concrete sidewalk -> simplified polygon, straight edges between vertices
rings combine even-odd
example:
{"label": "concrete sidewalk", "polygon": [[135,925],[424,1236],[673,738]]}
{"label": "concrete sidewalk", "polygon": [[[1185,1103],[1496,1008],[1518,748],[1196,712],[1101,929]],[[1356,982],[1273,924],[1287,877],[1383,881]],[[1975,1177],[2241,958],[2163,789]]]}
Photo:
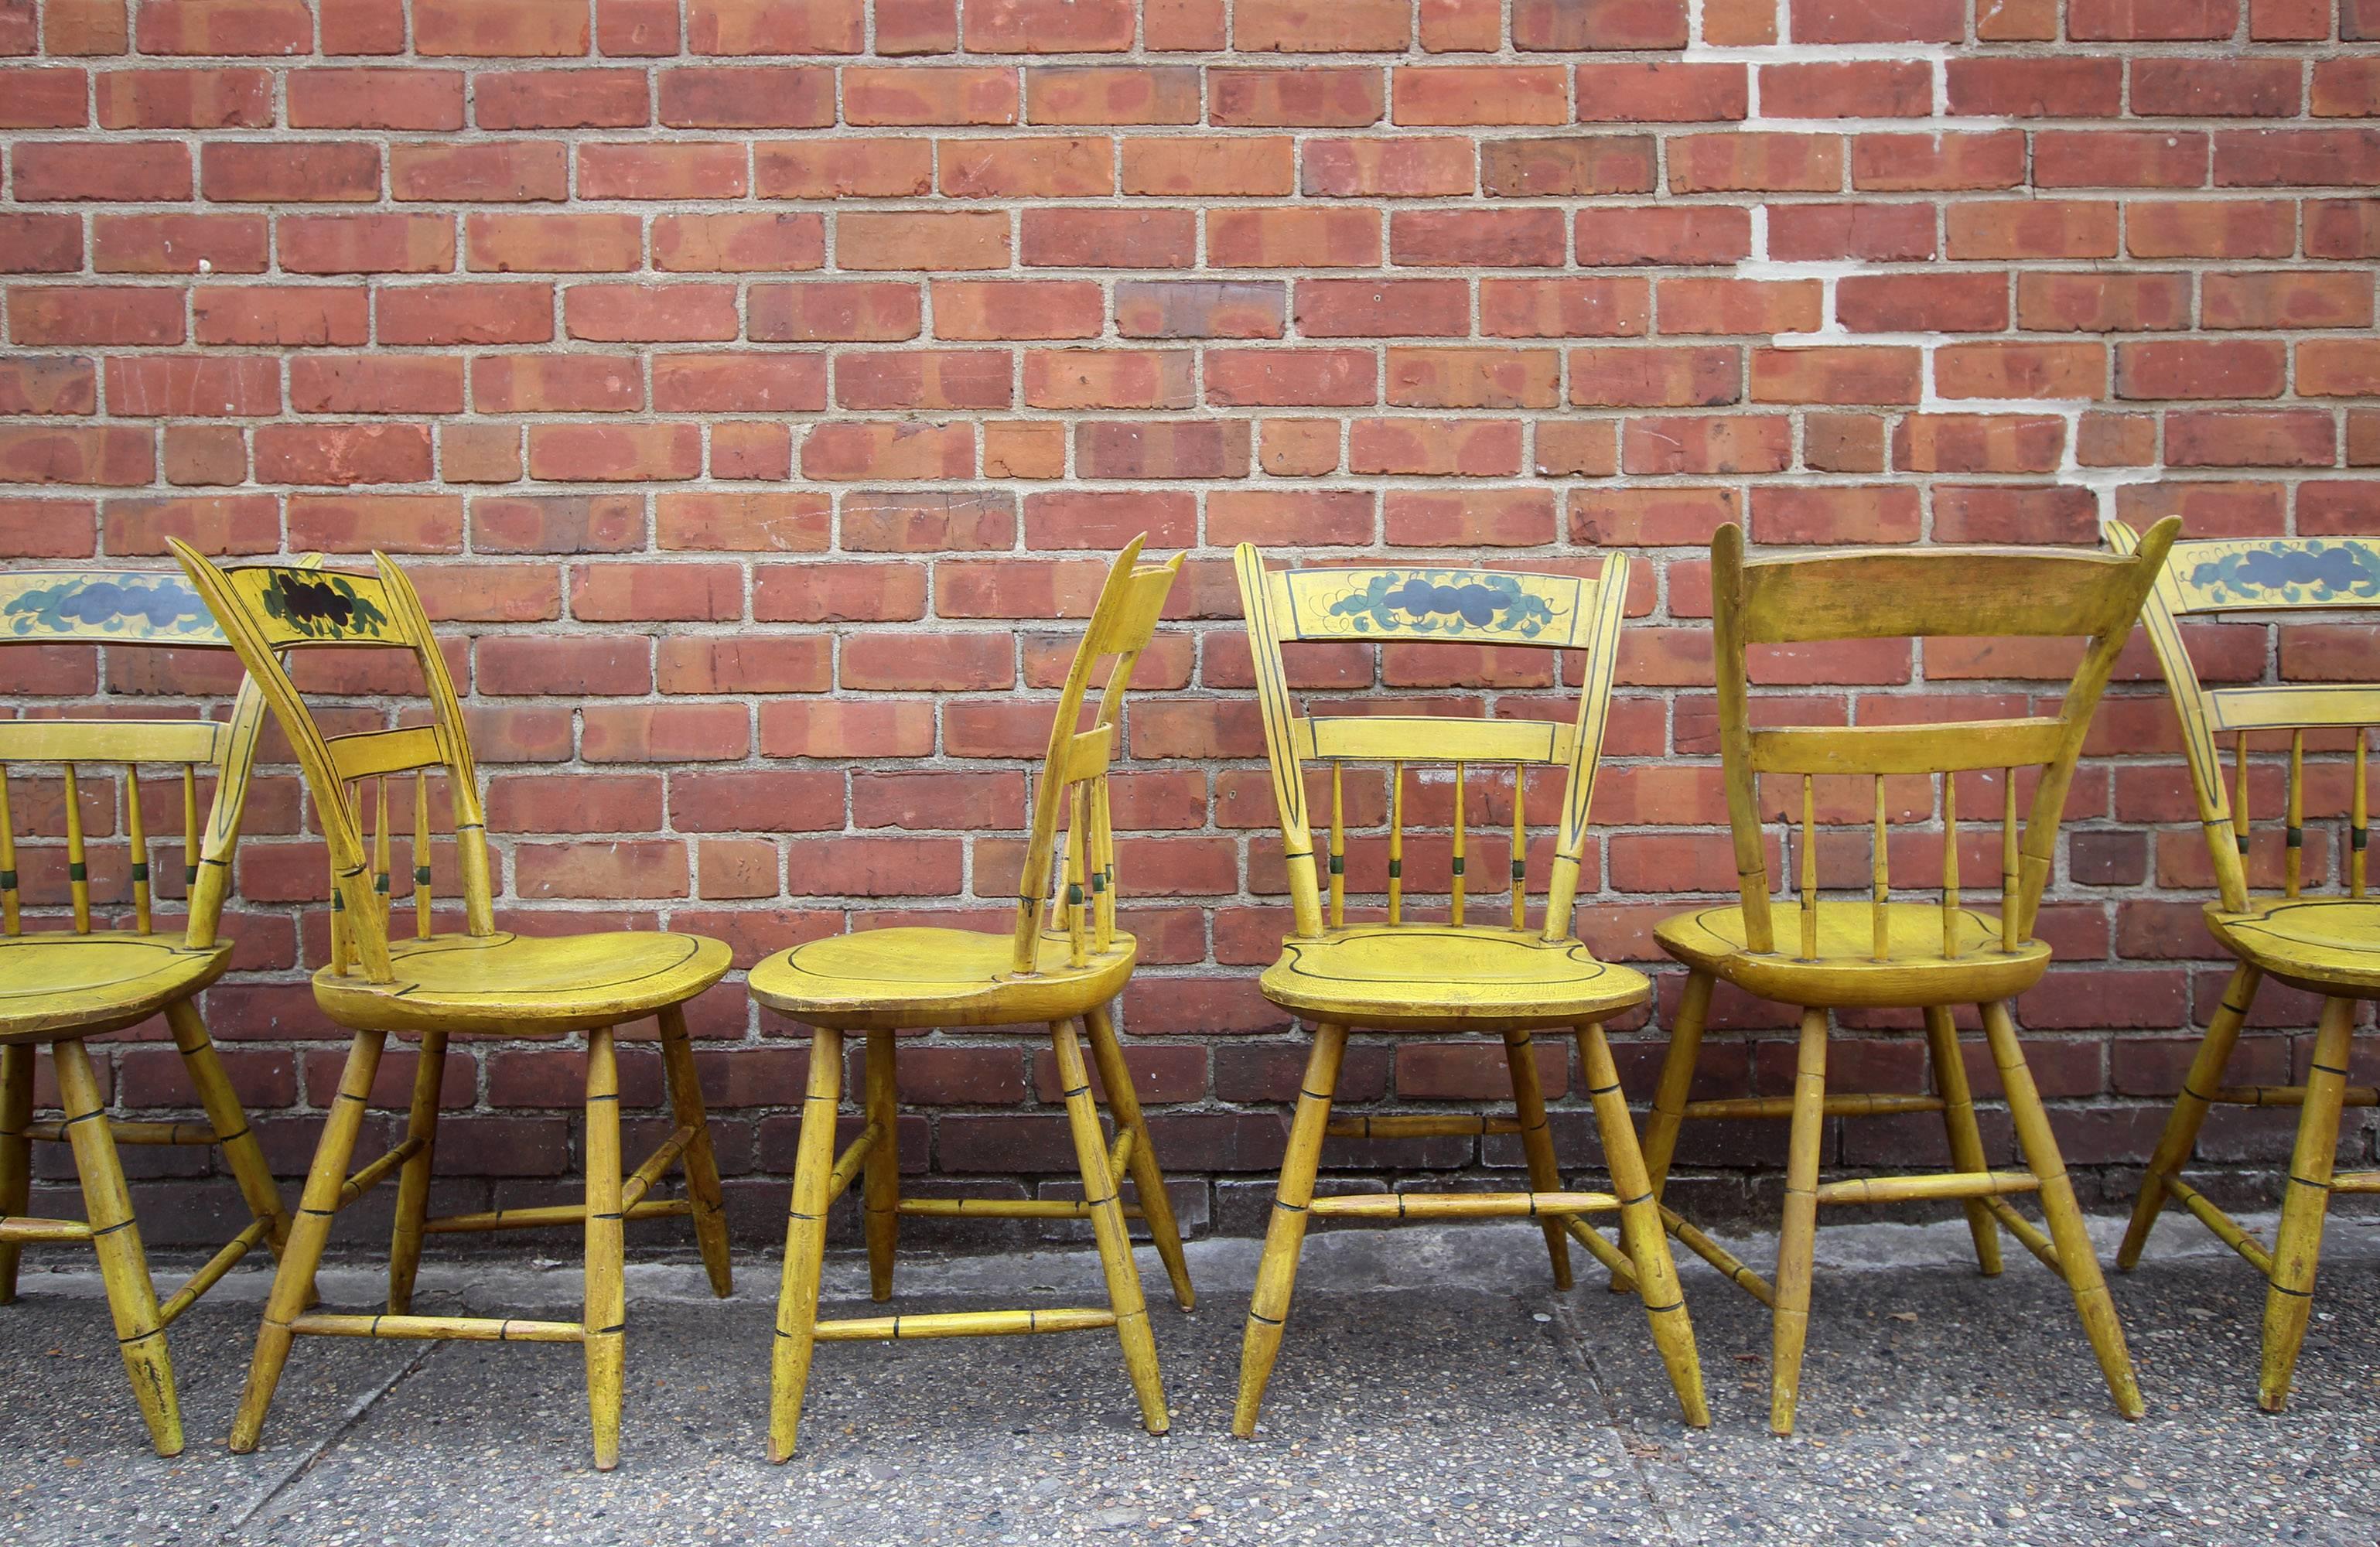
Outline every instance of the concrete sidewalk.
{"label": "concrete sidewalk", "polygon": [[[238,1273],[172,1333],[191,1445],[170,1463],[147,1451],[92,1273],[32,1271],[51,1251],[29,1261],[20,1302],[0,1310],[0,1540],[25,1547],[129,1543],[797,1543],[1286,1542],[2089,1543],[2372,1543],[2380,1538],[2380,1228],[2334,1222],[2317,1314],[2286,1416],[2253,1406],[2261,1281],[2184,1222],[2168,1222],[2153,1260],[2115,1285],[2150,1410],[2138,1425],[2115,1418],[2061,1286],[2020,1250],[1996,1283],[1963,1266],[1965,1226],[1845,1225],[1825,1230],[1796,1440],[1766,1433],[1768,1329],[1763,1309],[1695,1263],[1686,1279],[1716,1422],[1704,1433],[1683,1430],[1635,1305],[1592,1283],[1552,1294],[1538,1232],[1512,1225],[1317,1235],[1257,1442],[1226,1436],[1256,1242],[1210,1239],[1191,1249],[1203,1308],[1185,1318],[1161,1299],[1152,1312],[1176,1423],[1164,1440],[1143,1434],[1109,1334],[820,1347],[798,1458],[781,1468],[762,1459],[775,1262],[744,1261],[735,1300],[710,1300],[691,1266],[632,1268],[625,1457],[612,1475],[589,1468],[580,1363],[575,1348],[301,1340],[258,1455],[231,1457],[220,1446],[244,1374],[264,1275]],[[1096,1261],[1089,1251],[903,1262],[904,1309],[1099,1302]],[[448,1263],[424,1273],[423,1309],[576,1315],[577,1272]],[[329,1302],[368,1306],[380,1292],[373,1273],[325,1272]],[[863,1267],[832,1263],[829,1295],[859,1299]],[[1163,1276],[1142,1253],[1153,1297]]]}

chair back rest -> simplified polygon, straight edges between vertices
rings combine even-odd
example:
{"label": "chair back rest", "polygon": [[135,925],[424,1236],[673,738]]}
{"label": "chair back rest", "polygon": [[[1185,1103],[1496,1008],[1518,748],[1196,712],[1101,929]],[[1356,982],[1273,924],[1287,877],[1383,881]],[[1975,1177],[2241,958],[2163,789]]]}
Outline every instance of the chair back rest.
{"label": "chair back rest", "polygon": [[[2170,518],[2151,530],[2134,555],[2000,548],[1869,549],[1748,559],[1741,527],[1723,525],[1713,542],[1714,651],[1725,785],[1749,949],[1776,951],[1760,803],[1761,775],[1801,776],[1801,958],[1817,957],[1816,775],[1864,775],[1874,780],[1871,892],[1874,959],[1890,955],[1886,778],[1914,775],[1940,781],[1942,822],[1942,955],[1951,956],[1960,896],[1957,774],[1998,769],[2002,776],[2000,944],[2008,951],[2028,942],[2051,867],[2065,800],[2092,715],[2180,523]],[[2084,652],[2055,713],[1982,721],[1753,728],[1747,650],[1761,645],[1834,640],[1946,637],[2083,638]],[[2038,768],[2034,795],[2021,828],[2017,817],[2016,772]]]}
{"label": "chair back rest", "polygon": [[[1051,902],[1050,927],[1066,932],[1071,964],[1080,968],[1092,951],[1107,952],[1114,935],[1117,880],[1108,774],[1119,746],[1119,714],[1138,659],[1148,646],[1183,562],[1182,554],[1157,565],[1138,563],[1145,534],[1134,538],[1111,563],[1064,680],[1033,804],[1031,831],[1019,892],[1011,969],[1021,977],[1038,970],[1043,903]],[[1057,834],[1062,815],[1067,834],[1064,884],[1053,901],[1051,895]],[[1087,725],[1083,709],[1099,661],[1111,663]]]}
{"label": "chair back rest", "polygon": [[[2380,721],[2380,685],[2366,683],[2280,683],[2204,689],[2181,634],[2180,619],[2195,615],[2244,615],[2262,619],[2380,610],[2380,540],[2350,537],[2213,540],[2175,542],[2144,609],[2143,619],[2180,717],[2192,786],[2223,905],[2233,911],[2249,907],[2251,828],[2249,779],[2251,735],[2288,736],[2283,868],[2285,895],[2300,896],[2303,885],[2307,732],[2348,729],[2352,735],[2351,786],[2345,801],[2349,856],[2343,885],[2351,897],[2365,895],[2368,822],[2366,730]],[[2143,546],[2141,536],[2121,521],[2110,521],[2107,531],[2117,553],[2131,553]],[[2217,737],[2234,737],[2233,786],[2227,791]]]}
{"label": "chair back rest", "polygon": [[[186,944],[201,949],[215,944],[265,706],[257,682],[244,680],[227,721],[49,718],[0,721],[0,934],[18,935],[22,929],[22,889],[7,778],[18,764],[60,765],[67,880],[75,932],[92,929],[91,866],[87,843],[83,773],[91,764],[121,765],[122,814],[137,931],[152,932],[152,856],[139,774],[143,764],[178,769],[181,790]],[[0,574],[0,647],[27,645],[223,650],[229,643],[179,573],[16,570]],[[201,767],[216,770],[216,787],[202,828],[200,821],[197,774]],[[111,783],[106,805],[113,819],[115,804]]]}
{"label": "chair back rest", "polygon": [[[1391,926],[1403,923],[1406,764],[1453,766],[1449,892],[1451,922],[1464,923],[1467,890],[1466,774],[1474,763],[1512,767],[1511,927],[1526,928],[1525,771],[1532,766],[1563,767],[1566,780],[1542,925],[1545,939],[1569,936],[1593,786],[1606,723],[1630,568],[1624,555],[1609,555],[1597,577],[1407,566],[1266,570],[1257,548],[1244,542],[1234,555],[1287,865],[1295,933],[1311,938],[1327,927],[1306,806],[1305,763],[1328,763],[1331,803],[1328,860],[1328,928],[1342,927],[1346,913],[1344,764],[1386,764],[1389,770],[1387,912]],[[1293,641],[1374,642],[1528,648],[1585,653],[1585,680],[1574,722],[1418,715],[1300,715],[1293,700],[1281,646]]]}
{"label": "chair back rest", "polygon": [[[263,565],[222,569],[180,541],[169,540],[197,591],[261,690],[298,761],[329,849],[333,882],[333,966],[342,974],[358,968],[372,983],[394,981],[389,951],[392,854],[387,780],[393,775],[412,774],[412,902],[417,936],[431,934],[431,832],[429,776],[444,775],[469,935],[494,933],[483,817],[466,727],[449,674],[414,587],[395,562],[374,551],[375,575]],[[431,716],[430,723],[325,737],[277,654],[324,645],[410,651],[422,673]],[[363,822],[363,785],[373,785],[373,823],[368,848]]]}

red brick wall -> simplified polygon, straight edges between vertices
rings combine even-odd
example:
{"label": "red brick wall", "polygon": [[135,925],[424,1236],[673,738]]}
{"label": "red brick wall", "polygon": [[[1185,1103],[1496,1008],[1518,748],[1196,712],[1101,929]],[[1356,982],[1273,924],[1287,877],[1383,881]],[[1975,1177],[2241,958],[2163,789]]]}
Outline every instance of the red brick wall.
{"label": "red brick wall", "polygon": [[[1580,924],[1607,952],[1639,962],[1682,888],[1728,884],[1712,746],[1704,543],[1730,518],[1760,542],[2093,542],[2098,517],[2184,514],[2193,533],[2374,530],[2380,347],[2370,335],[2380,227],[2380,0],[7,0],[0,5],[6,339],[0,372],[0,556],[156,565],[168,532],[232,556],[387,547],[418,566],[469,690],[513,920],[631,920],[719,933],[742,956],[894,915],[1000,922],[1019,848],[1024,771],[1099,555],[1135,531],[1193,554],[1131,725],[1122,866],[1148,964],[1125,1003],[1135,1057],[1192,1218],[1245,1231],[1276,1159],[1301,1043],[1252,988],[1283,926],[1279,864],[1224,549],[1243,538],[1325,562],[1384,554],[1563,567],[1621,547],[1644,563]],[[2103,713],[2046,925],[2066,961],[2022,1010],[2077,1165],[2122,1196],[2222,977],[2194,918],[2207,872],[2145,652]],[[298,967],[322,951],[322,867],[285,764],[263,778],[239,867],[243,972],[209,1006],[285,1169],[300,1167],[337,1062]],[[910,1163],[990,1190],[1037,1186],[1068,1164],[1044,1060],[1026,1039],[928,1038],[908,1051]],[[445,1153],[456,1200],[541,1198],[576,1175],[569,1053],[479,1044],[455,1052]],[[725,1162],[760,1233],[780,1209],[803,1048],[727,985],[698,1006]],[[1813,652],[1774,667],[1809,715],[1969,691],[2008,708],[2055,670],[1949,647]],[[12,657],[6,698],[21,709],[225,689],[221,670]],[[1350,1058],[1354,1101],[1488,1095],[1490,1050],[1414,1041]],[[1503,709],[1548,696],[1534,663],[1390,664],[1383,682]],[[1783,1090],[1777,1012],[1724,1001],[1713,1090]],[[1781,1153],[1782,1131],[1689,1141],[1707,1204]],[[2275,988],[2261,1002],[2252,1078],[2301,1061],[2309,1006]],[[1439,1140],[1342,1156],[1348,1166],[1511,1167],[1508,1144]],[[1896,1033],[1845,1045],[1845,1085],[1913,1085],[1916,1044]],[[150,1152],[160,1236],[230,1200]],[[115,1054],[127,1106],[188,1102],[155,1042]],[[1852,1126],[1840,1160],[1918,1159],[1937,1147],[1922,1120]],[[2211,1128],[2208,1153],[2268,1171],[2286,1125],[2257,1114]],[[2267,669],[2261,632],[2204,635],[2224,679]],[[1590,1153],[1572,1072],[1547,1049],[1572,1154]],[[2301,642],[2313,670],[2368,676],[2368,651]],[[1658,1021],[1630,1029],[1641,1096]]]}

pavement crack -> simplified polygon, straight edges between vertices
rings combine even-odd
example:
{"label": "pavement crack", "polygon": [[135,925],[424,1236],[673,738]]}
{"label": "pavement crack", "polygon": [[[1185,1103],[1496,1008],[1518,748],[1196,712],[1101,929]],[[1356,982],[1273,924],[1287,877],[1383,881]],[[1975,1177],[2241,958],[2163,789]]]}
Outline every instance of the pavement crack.
{"label": "pavement crack", "polygon": [[[1550,1312],[1549,1330],[1557,1348],[1580,1367],[1603,1406],[1607,1428],[1615,1445],[1636,1478],[1651,1519],[1659,1523],[1658,1539],[1640,1531],[1638,1539],[1684,1543],[1645,1456],[1629,1440],[1629,1426],[1609,1383],[1603,1378],[1577,1319],[1575,1307],[1569,1296],[1555,1295],[1545,1301]],[[1632,1294],[1624,1298],[1632,1307],[1639,1302]]]}
{"label": "pavement crack", "polygon": [[359,1426],[373,1407],[418,1371],[445,1345],[439,1340],[423,1340],[409,1358],[349,1406],[338,1422],[291,1461],[288,1467],[264,1487],[214,1539],[218,1542],[231,1542],[245,1533],[247,1528]]}

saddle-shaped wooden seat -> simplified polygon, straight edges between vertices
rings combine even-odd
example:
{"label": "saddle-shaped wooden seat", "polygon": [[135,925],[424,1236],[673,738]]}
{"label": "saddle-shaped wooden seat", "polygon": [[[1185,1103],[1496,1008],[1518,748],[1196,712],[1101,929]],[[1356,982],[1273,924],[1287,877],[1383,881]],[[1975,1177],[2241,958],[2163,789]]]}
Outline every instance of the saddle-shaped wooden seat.
{"label": "saddle-shaped wooden seat", "polygon": [[1136,959],[1137,941],[1119,929],[1076,964],[1069,937],[1062,932],[1041,932],[1030,969],[1018,972],[1011,935],[929,926],[909,926],[860,932],[815,941],[757,964],[749,977],[756,995],[800,1021],[846,1029],[880,1029],[930,1026],[949,1029],[1075,1019],[1112,1001],[1127,983]]}

